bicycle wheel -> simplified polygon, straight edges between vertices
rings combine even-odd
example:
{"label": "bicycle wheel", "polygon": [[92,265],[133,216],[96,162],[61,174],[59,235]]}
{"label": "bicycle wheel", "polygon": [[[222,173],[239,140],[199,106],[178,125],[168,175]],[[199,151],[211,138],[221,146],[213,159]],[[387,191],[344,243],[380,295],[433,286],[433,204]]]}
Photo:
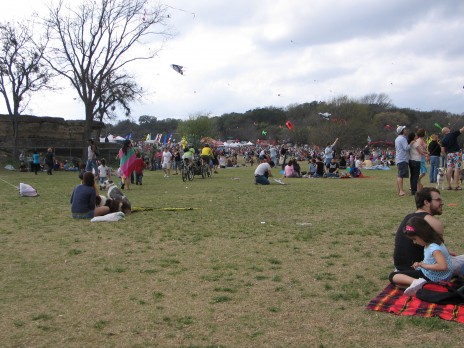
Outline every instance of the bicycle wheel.
{"label": "bicycle wheel", "polygon": [[189,168],[188,173],[188,179],[189,181],[193,181],[195,173],[194,172],[193,168]]}
{"label": "bicycle wheel", "polygon": [[189,173],[188,169],[184,166],[182,169],[182,180],[185,182],[188,178],[188,173]]}
{"label": "bicycle wheel", "polygon": [[207,175],[207,169],[205,165],[202,165],[201,168],[201,175],[203,179],[205,179]]}

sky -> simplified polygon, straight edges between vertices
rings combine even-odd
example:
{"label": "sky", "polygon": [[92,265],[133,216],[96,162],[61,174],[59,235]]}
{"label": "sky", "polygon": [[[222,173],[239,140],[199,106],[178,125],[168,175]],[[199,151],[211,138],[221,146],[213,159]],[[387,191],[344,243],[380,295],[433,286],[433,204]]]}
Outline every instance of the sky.
{"label": "sky", "polygon": [[[132,120],[137,121],[139,116],[148,115],[163,118],[187,119],[193,115],[206,115],[219,116],[225,113],[242,113],[252,109],[270,106],[284,108],[290,105],[314,101],[329,101],[340,96],[356,99],[372,93],[389,95],[394,105],[425,111],[441,110],[464,115],[464,1],[454,0],[215,0],[164,0],[162,4],[168,5],[169,23],[176,33],[154,59],[132,65],[128,69],[146,93],[142,101],[132,104]],[[84,119],[84,108],[77,98],[77,93],[65,84],[65,89],[58,92],[42,93],[31,100],[27,113],[39,116],[54,116],[69,119]],[[27,18],[34,11],[44,13],[45,5],[41,0],[15,0],[2,4],[0,22]],[[185,74],[181,75],[170,68],[171,63],[184,66]],[[156,39],[137,50],[156,48],[159,43]],[[0,102],[0,113],[6,113],[5,105]]]}

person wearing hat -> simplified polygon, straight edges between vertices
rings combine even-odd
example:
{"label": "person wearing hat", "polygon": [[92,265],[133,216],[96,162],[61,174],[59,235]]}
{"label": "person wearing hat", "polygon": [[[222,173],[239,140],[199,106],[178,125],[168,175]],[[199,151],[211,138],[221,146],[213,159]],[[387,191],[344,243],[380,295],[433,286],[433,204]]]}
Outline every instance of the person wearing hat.
{"label": "person wearing hat", "polygon": [[396,153],[395,158],[395,162],[397,167],[398,173],[396,181],[397,185],[397,194],[400,196],[404,196],[405,192],[403,188],[403,182],[405,178],[409,178],[409,153],[411,144],[409,144],[406,135],[407,126],[398,126],[396,131],[398,135],[395,141],[395,151]]}
{"label": "person wearing hat", "polygon": [[447,170],[446,174],[448,186],[448,190],[452,190],[451,182],[451,178],[454,172],[453,180],[455,184],[455,190],[462,190],[459,183],[460,171],[461,165],[460,148],[457,138],[458,140],[459,135],[464,132],[464,126],[460,129],[455,131],[451,131],[448,127],[443,127],[442,131],[443,137],[441,150],[443,154],[446,154],[447,162]]}

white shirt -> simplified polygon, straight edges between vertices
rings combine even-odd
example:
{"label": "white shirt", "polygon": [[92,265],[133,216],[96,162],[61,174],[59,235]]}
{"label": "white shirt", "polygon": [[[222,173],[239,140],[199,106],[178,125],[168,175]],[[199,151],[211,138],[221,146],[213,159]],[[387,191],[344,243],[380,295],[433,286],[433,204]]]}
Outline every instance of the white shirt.
{"label": "white shirt", "polygon": [[168,151],[164,151],[162,154],[162,163],[170,163],[172,156],[172,154]]}
{"label": "white shirt", "polygon": [[100,178],[101,177],[107,177],[108,169],[108,167],[106,166],[100,165],[98,168]]}
{"label": "white shirt", "polygon": [[270,173],[271,169],[271,166],[266,162],[259,164],[254,173],[255,177],[257,175],[263,176],[261,175],[265,175],[266,172]]}
{"label": "white shirt", "polygon": [[88,148],[88,160],[92,160],[95,159],[95,154],[93,150],[92,149],[92,145],[89,145]]}

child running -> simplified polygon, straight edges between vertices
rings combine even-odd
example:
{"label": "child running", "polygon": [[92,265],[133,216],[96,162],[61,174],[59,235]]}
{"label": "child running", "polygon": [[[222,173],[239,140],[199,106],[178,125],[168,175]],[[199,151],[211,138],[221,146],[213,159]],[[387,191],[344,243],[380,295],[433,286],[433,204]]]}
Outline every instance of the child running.
{"label": "child running", "polygon": [[427,281],[449,281],[453,274],[451,257],[442,237],[421,217],[412,217],[407,223],[404,229],[403,233],[415,243],[424,247],[424,260],[420,262],[415,262],[412,266],[415,270],[396,271],[390,274],[389,279],[391,283],[400,287],[407,287],[403,294],[410,296],[414,295]]}

